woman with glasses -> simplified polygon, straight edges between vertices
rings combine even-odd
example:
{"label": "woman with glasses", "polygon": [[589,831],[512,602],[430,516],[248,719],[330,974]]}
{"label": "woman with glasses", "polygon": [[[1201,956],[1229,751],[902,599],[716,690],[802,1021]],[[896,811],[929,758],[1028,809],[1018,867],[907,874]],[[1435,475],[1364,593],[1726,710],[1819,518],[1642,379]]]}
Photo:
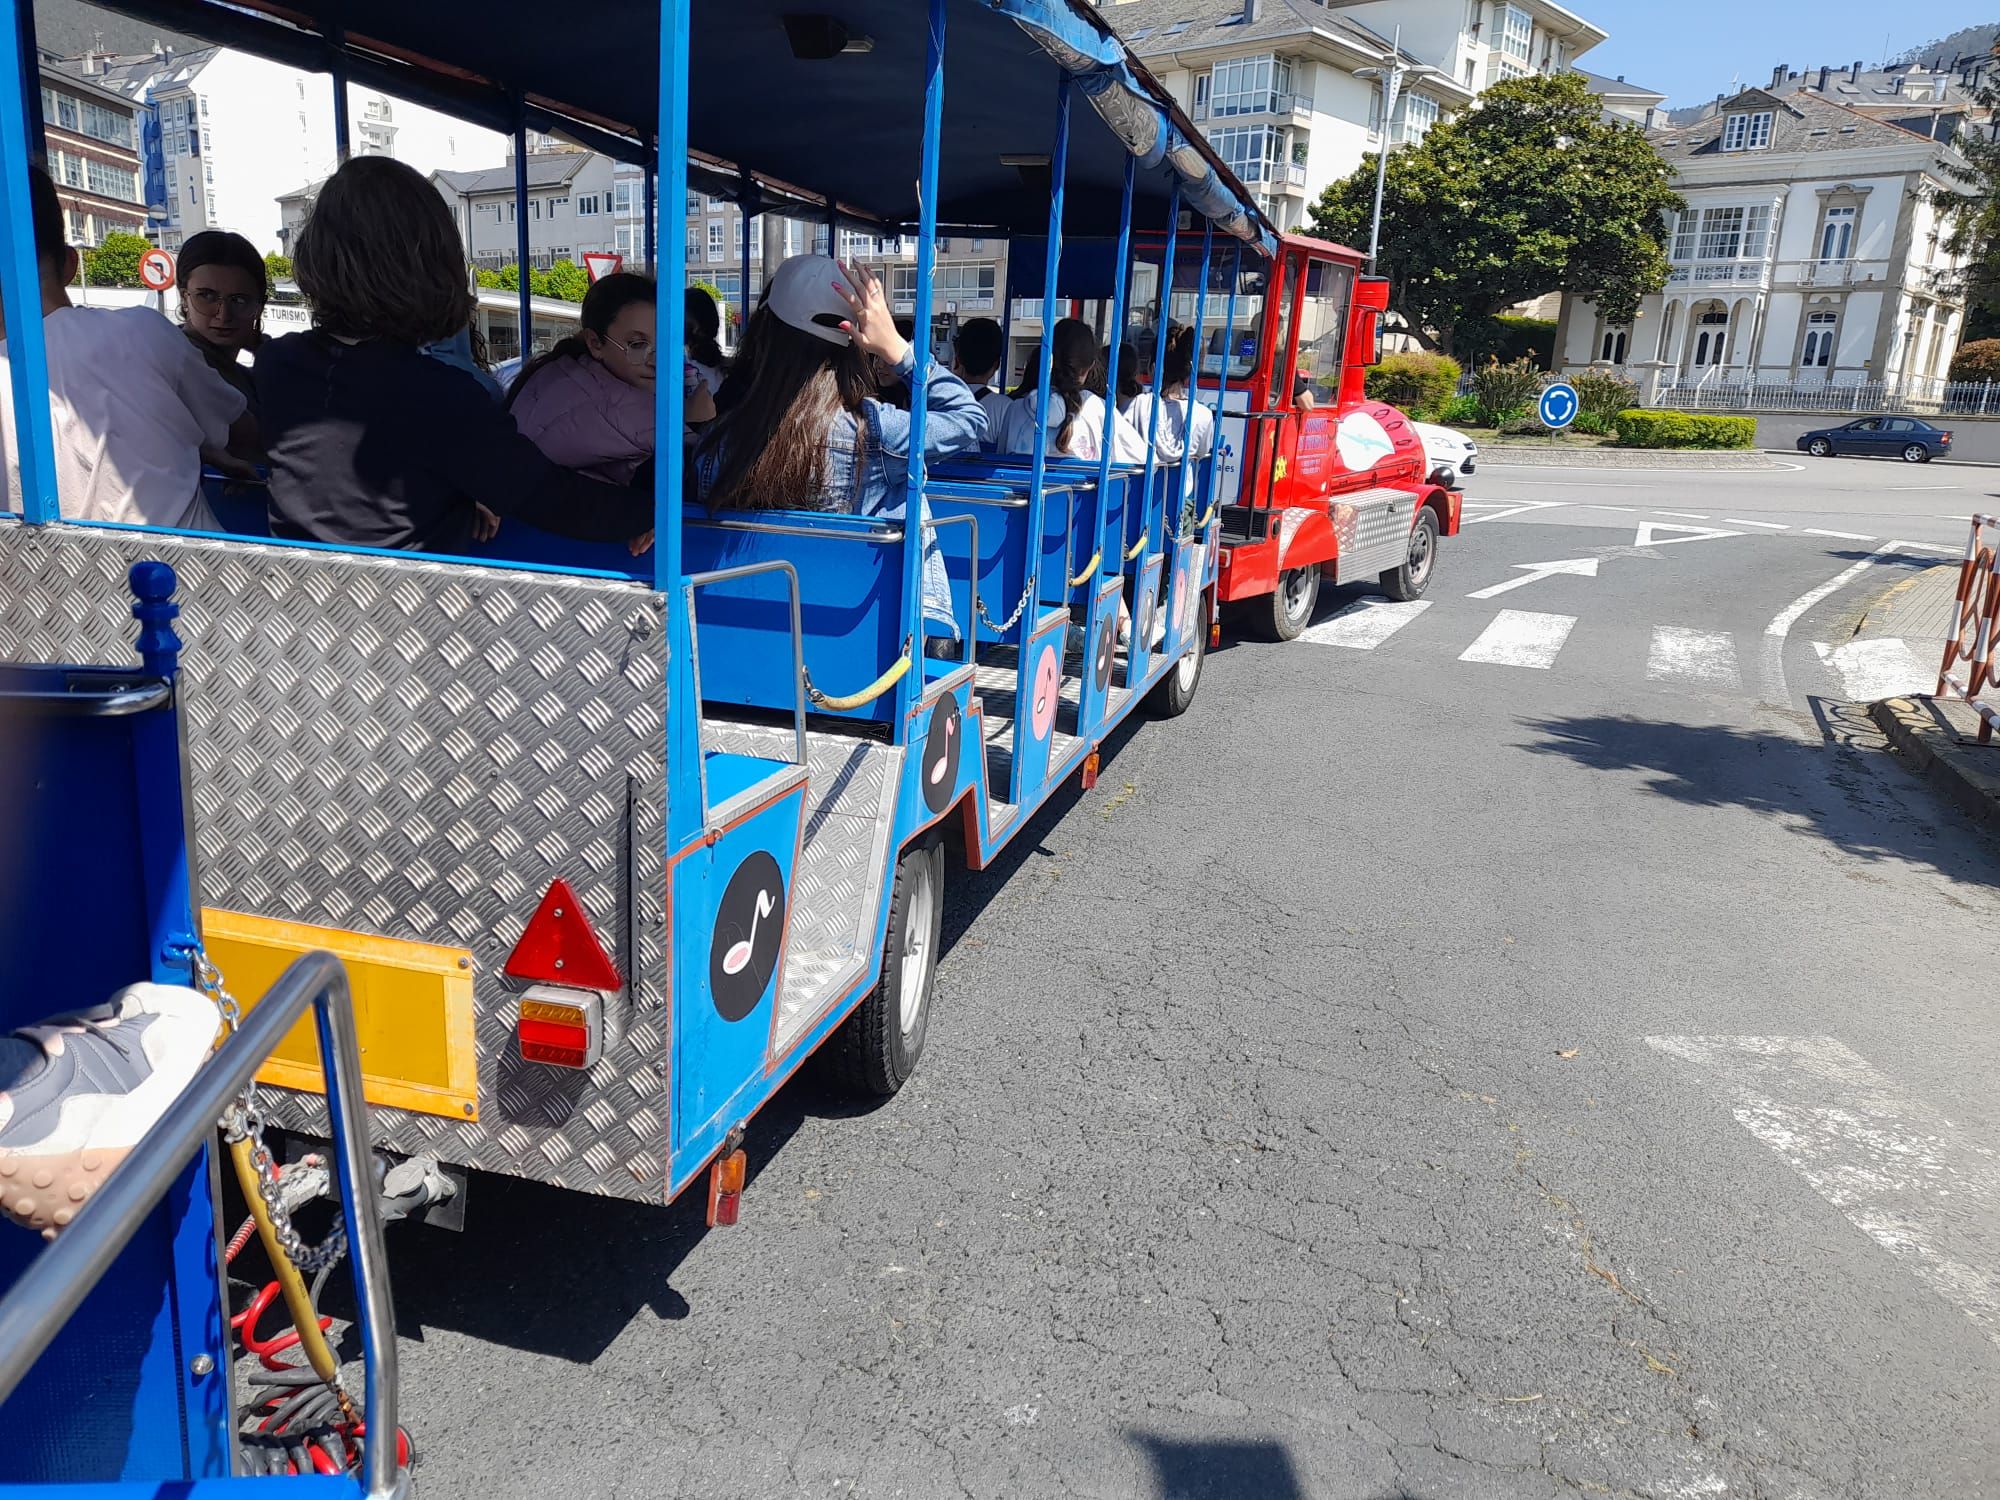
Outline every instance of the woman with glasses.
{"label": "woman with glasses", "polygon": [[[223,231],[205,231],[188,238],[178,254],[176,270],[182,330],[206,363],[248,402],[246,421],[254,427],[257,411],[254,376],[238,359],[245,349],[254,354],[262,338],[261,318],[267,297],[266,263],[253,245],[241,235]],[[204,461],[242,476],[253,472],[248,465],[261,457],[254,444],[233,443],[230,452],[204,451]]]}
{"label": "woman with glasses", "polygon": [[[655,450],[655,386],[658,361],[655,283],[646,276],[621,271],[593,283],[580,306],[580,330],[525,366],[513,383],[506,402],[518,428],[555,464],[615,483],[627,483]],[[704,413],[693,410],[696,399],[707,402],[705,388],[690,398],[689,420],[702,421]]]}

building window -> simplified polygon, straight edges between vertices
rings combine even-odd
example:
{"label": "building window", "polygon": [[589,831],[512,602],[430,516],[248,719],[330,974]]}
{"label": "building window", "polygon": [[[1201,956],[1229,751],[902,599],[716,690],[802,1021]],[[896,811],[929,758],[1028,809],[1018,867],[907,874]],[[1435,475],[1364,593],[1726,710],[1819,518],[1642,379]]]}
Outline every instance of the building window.
{"label": "building window", "polygon": [[1831,364],[1838,318],[1836,313],[1818,312],[1807,315],[1807,328],[1801,359],[1801,368],[1825,368]]}
{"label": "building window", "polygon": [[1629,329],[1614,328],[1605,330],[1601,343],[1600,360],[1621,366],[1626,360]]}
{"label": "building window", "polygon": [[641,239],[638,226],[630,223],[619,224],[616,231],[617,251],[625,265],[635,265],[639,263],[641,255]]}
{"label": "building window", "polygon": [[576,199],[576,212],[579,217],[595,216],[601,212],[603,199],[601,194],[579,194]]}
{"label": "building window", "polygon": [[1712,310],[1700,314],[1696,321],[1699,328],[1692,364],[1696,366],[1721,365],[1725,358],[1728,315],[1726,311]]}
{"label": "building window", "polygon": [[1726,152],[1767,148],[1770,144],[1773,116],[1769,110],[1760,112],[1731,114],[1727,117],[1720,148]]}
{"label": "building window", "polygon": [[713,212],[721,211],[726,206],[722,197],[711,194],[706,197],[706,207],[708,211]]}
{"label": "building window", "polygon": [[1216,64],[1212,71],[1208,97],[1212,116],[1221,117],[1276,111],[1280,106],[1280,99],[1291,92],[1291,66],[1289,60],[1265,56],[1230,60]]}
{"label": "building window", "polygon": [[691,215],[699,213],[701,209],[700,195],[691,191],[687,196],[686,205],[686,212]]}
{"label": "building window", "polygon": [[568,207],[569,199],[568,195],[554,195],[547,200],[547,213],[549,218],[554,219],[558,212]]}
{"label": "building window", "polygon": [[612,198],[612,211],[621,215],[629,214],[635,211],[635,201],[634,184],[629,178],[614,182]]}
{"label": "building window", "polygon": [[708,261],[717,262],[723,260],[725,247],[725,225],[720,220],[709,220],[707,227],[707,237]]}
{"label": "building window", "polygon": [[1685,212],[1676,225],[1671,258],[1676,262],[1727,260],[1763,261],[1769,251],[1771,210],[1769,205],[1713,207]]}
{"label": "building window", "polygon": [[702,246],[699,236],[691,231],[687,240],[685,257],[688,262],[698,262],[702,257]]}
{"label": "building window", "polygon": [[133,171],[90,159],[87,164],[89,190],[102,196],[135,203],[139,201],[136,175]]}
{"label": "building window", "polygon": [[1208,102],[1210,81],[1210,75],[1205,73],[1195,75],[1193,85],[1193,103],[1197,112]]}
{"label": "building window", "polygon": [[1533,19],[1527,11],[1512,5],[1507,5],[1502,8],[1500,49],[1505,55],[1525,63],[1530,56],[1533,26]]}
{"label": "building window", "polygon": [[1210,141],[1227,165],[1245,183],[1277,181],[1283,177],[1281,132],[1268,126],[1251,127],[1229,127],[1210,132]]}
{"label": "building window", "polygon": [[79,130],[79,101],[73,96],[63,94],[55,96],[56,109],[53,115],[47,117],[50,122],[57,124],[61,128],[73,131]]}
{"label": "building window", "polygon": [[1847,260],[1851,255],[1858,211],[1855,206],[1835,206],[1825,211],[1820,237],[1818,258],[1823,261]]}
{"label": "building window", "polygon": [[129,117],[95,103],[85,102],[82,109],[81,124],[82,133],[104,142],[129,149],[132,143]]}
{"label": "building window", "polygon": [[1417,94],[1405,94],[1402,101],[1401,122],[1398,139],[1403,144],[1419,143],[1439,118],[1440,106],[1436,100]]}

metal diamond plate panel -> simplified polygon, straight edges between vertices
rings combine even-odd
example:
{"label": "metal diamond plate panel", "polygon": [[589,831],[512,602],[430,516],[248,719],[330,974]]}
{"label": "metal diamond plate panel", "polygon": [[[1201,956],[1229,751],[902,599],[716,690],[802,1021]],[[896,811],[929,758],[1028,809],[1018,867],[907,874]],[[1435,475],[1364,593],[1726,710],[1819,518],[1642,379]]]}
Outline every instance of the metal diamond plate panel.
{"label": "metal diamond plate panel", "polygon": [[[905,748],[881,742],[809,730],[807,754],[809,778],[802,846],[793,884],[792,911],[774,1045],[780,1052],[859,978],[873,961],[875,930],[888,883],[891,836]],[[705,731],[710,749],[788,761],[796,751],[792,729],[711,720]]]}
{"label": "metal diamond plate panel", "polygon": [[[375,1107],[377,1140],[394,1149],[598,1193],[655,1201],[664,1195],[667,1148],[663,652],[660,597],[634,584],[230,542],[26,526],[0,522],[0,657],[118,663],[133,660],[126,569],[142,557],[167,560],[180,574],[186,722],[202,903],[260,915],[468,948],[475,956],[479,1090],[477,1122]],[[630,985],[610,1009],[602,1058],[588,1074],[520,1062],[513,1037],[513,990],[500,970],[540,896],[554,876],[569,879]],[[318,1097],[267,1088],[273,1123],[304,1131],[325,1130]]]}
{"label": "metal diamond plate panel", "polygon": [[[1336,506],[1334,523],[1342,545],[1337,567],[1339,583],[1362,582],[1403,563],[1416,496],[1409,491],[1380,487],[1343,495]],[[1343,519],[1343,510],[1352,514]]]}

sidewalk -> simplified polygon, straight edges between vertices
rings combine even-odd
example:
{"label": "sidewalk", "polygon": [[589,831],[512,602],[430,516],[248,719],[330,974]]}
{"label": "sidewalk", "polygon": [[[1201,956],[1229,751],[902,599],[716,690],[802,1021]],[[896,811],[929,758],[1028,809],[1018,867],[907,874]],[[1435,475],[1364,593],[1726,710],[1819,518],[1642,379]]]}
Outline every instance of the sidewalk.
{"label": "sidewalk", "polygon": [[1934,664],[1941,659],[1947,636],[1962,564],[1957,561],[1930,566],[1904,579],[1863,607],[1851,633],[1854,638],[1896,637],[1904,640],[1915,654]]}

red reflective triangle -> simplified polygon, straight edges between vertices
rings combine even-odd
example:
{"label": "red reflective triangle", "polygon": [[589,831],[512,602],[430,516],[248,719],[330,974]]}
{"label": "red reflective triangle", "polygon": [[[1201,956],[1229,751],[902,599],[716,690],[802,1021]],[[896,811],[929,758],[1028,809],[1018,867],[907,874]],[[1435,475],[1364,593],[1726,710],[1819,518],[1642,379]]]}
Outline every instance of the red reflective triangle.
{"label": "red reflective triangle", "polygon": [[607,991],[622,990],[624,982],[608,956],[570,886],[560,878],[552,882],[503,969],[513,977],[552,984]]}

